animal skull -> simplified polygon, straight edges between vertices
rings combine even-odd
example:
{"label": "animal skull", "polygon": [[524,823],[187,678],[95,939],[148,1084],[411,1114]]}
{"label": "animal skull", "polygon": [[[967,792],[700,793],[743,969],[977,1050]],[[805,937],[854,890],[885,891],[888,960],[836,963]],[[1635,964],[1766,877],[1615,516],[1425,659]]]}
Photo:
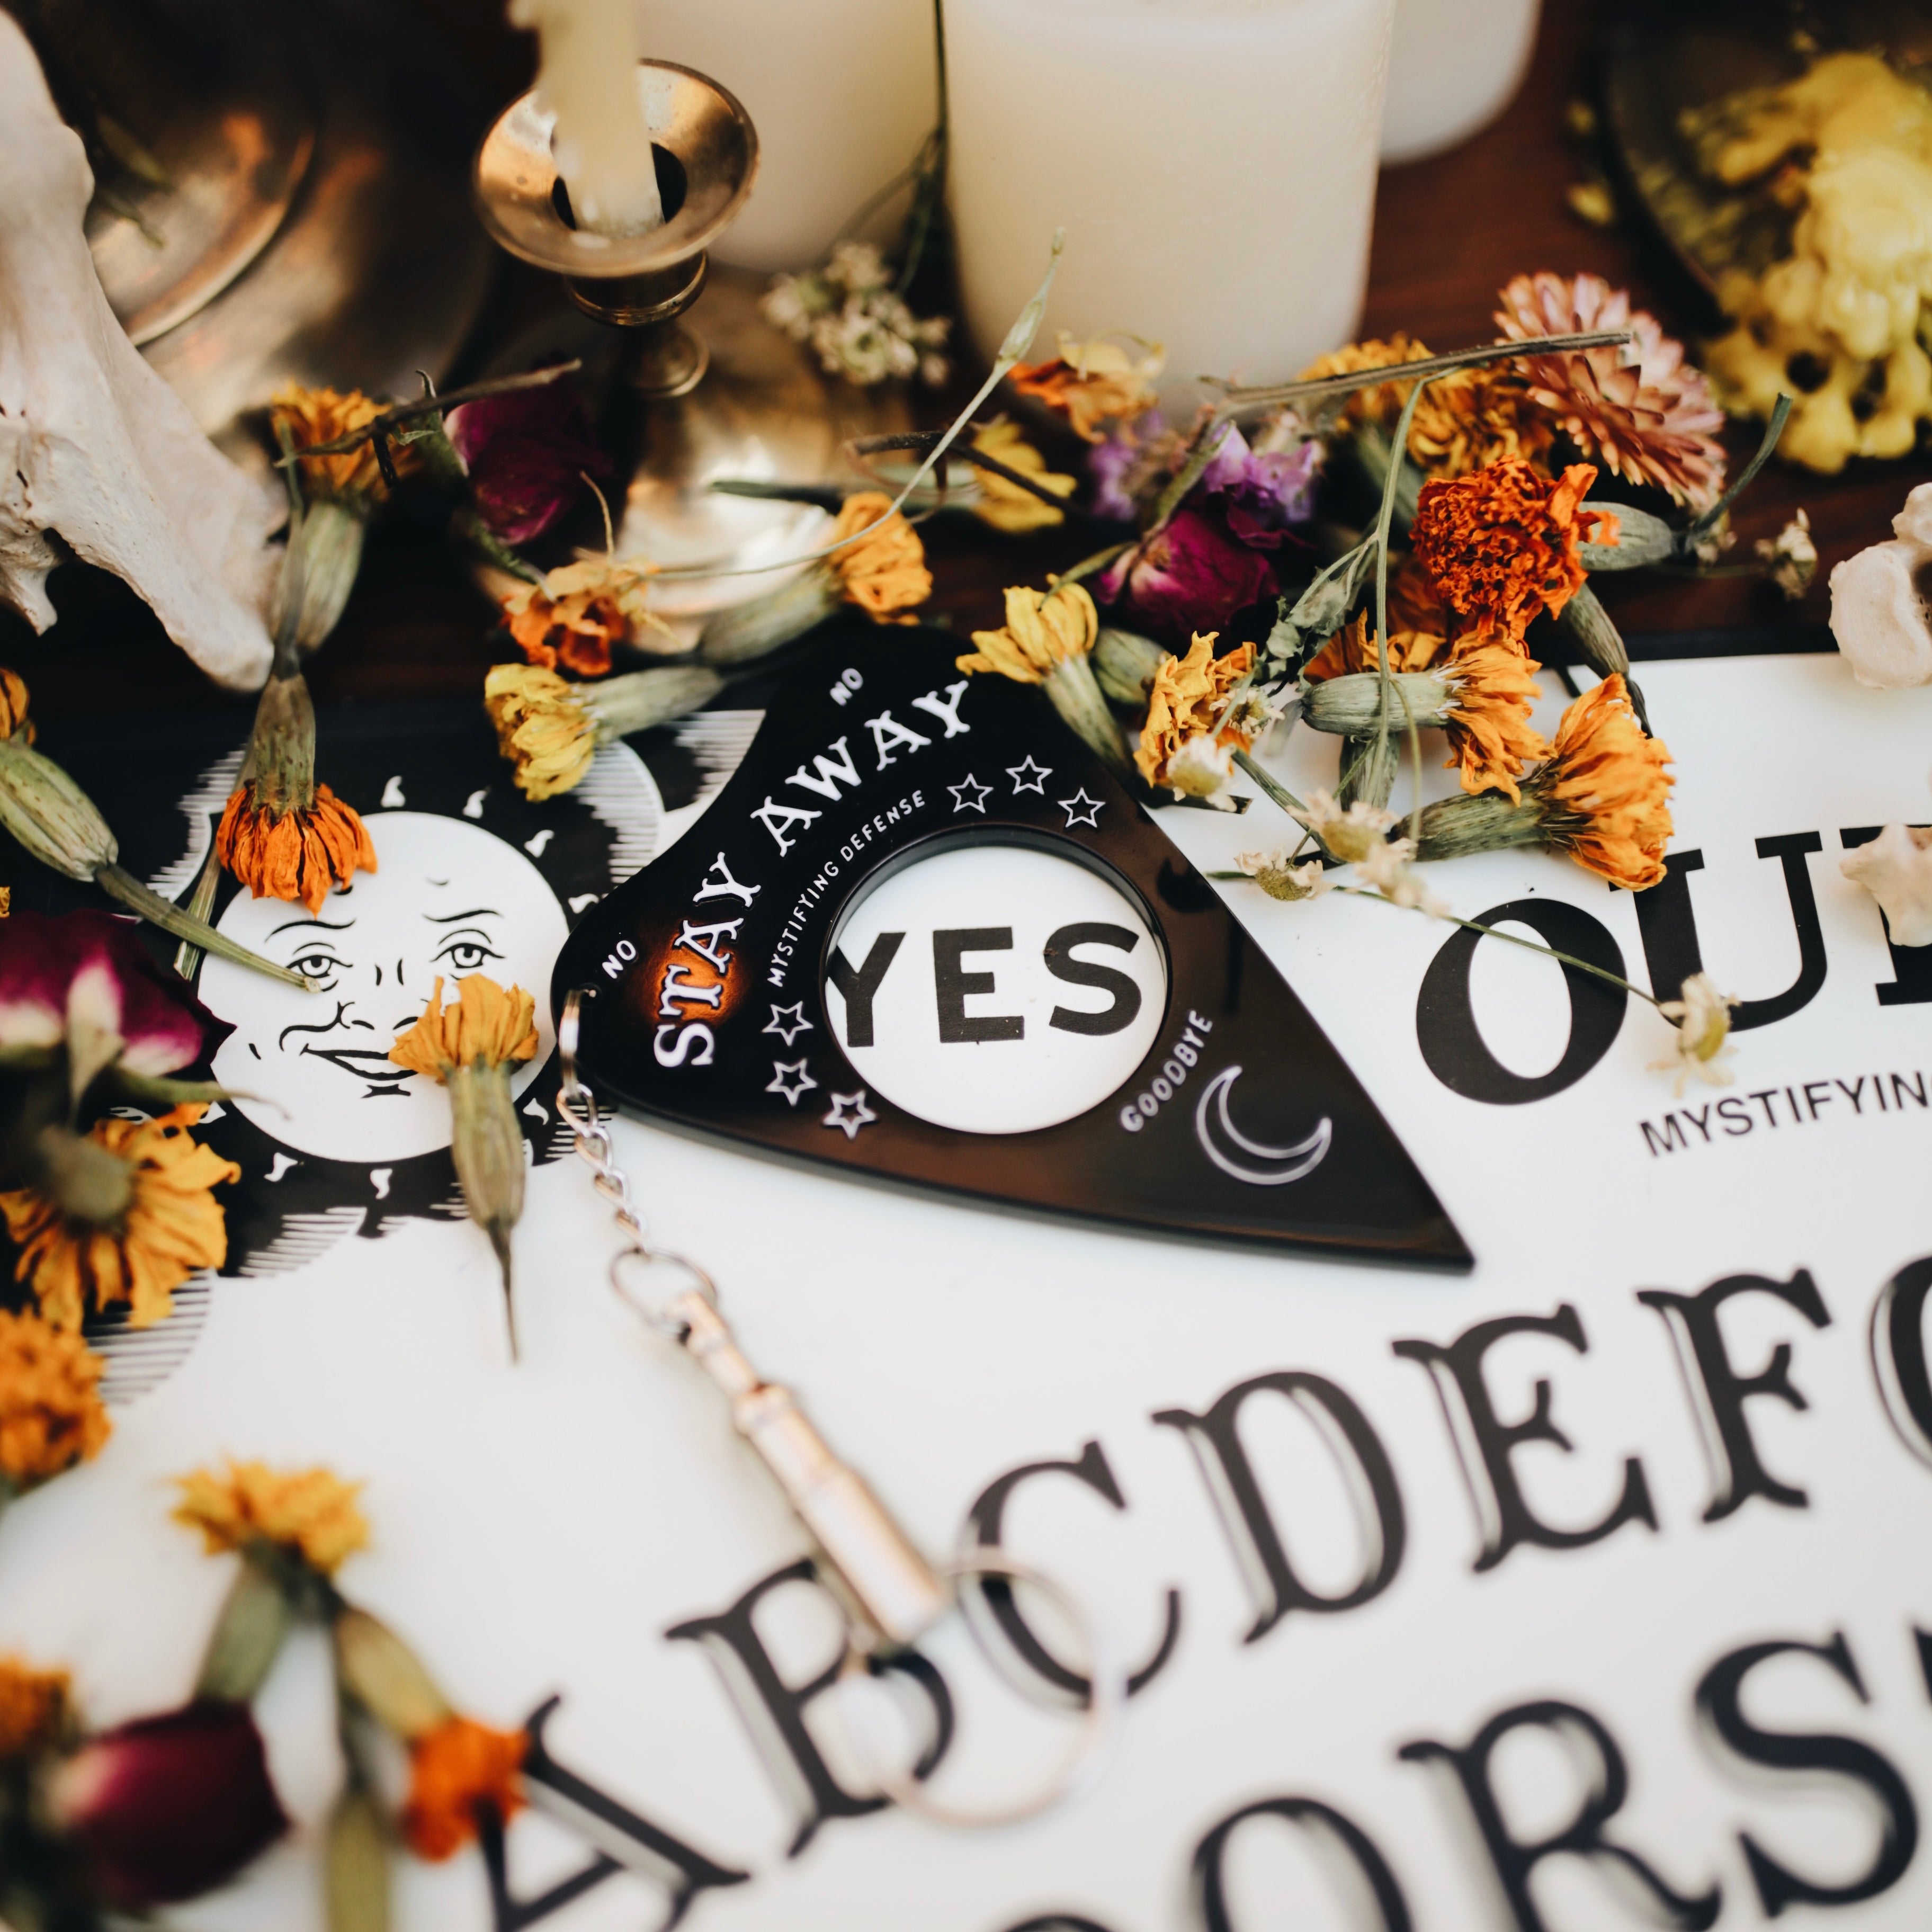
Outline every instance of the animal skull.
{"label": "animal skull", "polygon": [[1922,584],[1932,572],[1932,484],[1914,488],[1894,523],[1894,540],[1871,546],[1836,566],[1831,575],[1831,628],[1858,681],[1870,687],[1898,688],[1932,683],[1932,615]]}
{"label": "animal skull", "polygon": [[218,682],[238,688],[259,687],[266,674],[272,650],[262,616],[277,560],[266,542],[283,516],[279,493],[231,464],[199,432],[183,403],[136,351],[108,306],[82,232],[94,184],[80,139],[58,118],[32,48],[10,14],[0,10],[0,596],[42,632],[56,621],[45,580],[62,555],[49,538],[56,532],[74,554],[121,575],[154,610],[170,636]]}

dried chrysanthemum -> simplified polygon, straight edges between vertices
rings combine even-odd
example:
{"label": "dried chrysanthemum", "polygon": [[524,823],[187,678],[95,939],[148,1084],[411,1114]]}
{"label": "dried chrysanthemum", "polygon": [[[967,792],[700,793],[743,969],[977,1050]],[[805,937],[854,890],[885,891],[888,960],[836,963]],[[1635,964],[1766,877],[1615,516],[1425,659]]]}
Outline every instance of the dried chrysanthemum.
{"label": "dried chrysanthemum", "polygon": [[[980,520],[1007,535],[1020,534],[1064,523],[1065,513],[1006,478],[986,470],[977,470],[979,495],[972,512]],[[974,449],[1022,475],[1056,496],[1070,496],[1077,482],[1072,476],[1048,471],[1045,457],[1026,440],[1019,426],[1003,416],[975,429],[971,439]]]}
{"label": "dried chrysanthemum", "polygon": [[1755,545],[1756,554],[1765,566],[1768,578],[1789,601],[1798,602],[1806,595],[1815,577],[1820,556],[1810,532],[1808,512],[1800,506],[1774,539],[1760,539]]}
{"label": "dried chrysanthemum", "polygon": [[260,701],[244,778],[229,798],[214,836],[214,853],[220,864],[254,896],[300,903],[314,914],[333,888],[348,886],[356,870],[376,871],[377,856],[359,814],[314,777],[315,720],[305,680],[299,674],[270,676]]}
{"label": "dried chrysanthemum", "polygon": [[506,628],[530,664],[550,670],[561,665],[581,678],[602,677],[610,671],[614,644],[635,640],[652,629],[668,638],[674,634],[648,608],[647,584],[658,566],[640,562],[621,561],[608,555],[586,559],[550,570],[539,584],[523,584],[500,600]]}
{"label": "dried chrysanthemum", "polygon": [[1304,807],[1292,813],[1338,861],[1359,864],[1386,841],[1386,834],[1397,823],[1396,814],[1358,798],[1345,807],[1324,788],[1312,790]]}
{"label": "dried chrysanthemum", "polygon": [[[318,456],[302,454],[310,446],[335,441],[367,427],[386,406],[358,390],[341,394],[328,387],[311,387],[291,382],[271,398],[272,425],[278,431],[286,430],[298,458],[298,470],[304,496],[310,501],[348,500],[363,506],[386,496],[388,488],[372,442],[365,441],[347,452]],[[394,446],[394,459],[398,475],[414,463],[414,452],[405,445]]]}
{"label": "dried chrysanthemum", "polygon": [[1664,851],[1672,832],[1667,748],[1641,730],[1622,677],[1612,674],[1569,706],[1562,716],[1547,760],[1523,780],[1516,802],[1495,790],[1437,802],[1423,813],[1420,856],[1435,860],[1515,846],[1542,844],[1567,853],[1583,866],[1628,890],[1642,890],[1665,878]]}
{"label": "dried chrysanthemum", "polygon": [[1654,316],[1631,308],[1629,295],[1592,274],[1568,279],[1544,272],[1517,276],[1501,292],[1496,322],[1510,339],[1521,340],[1556,334],[1630,328],[1634,344],[1526,356],[1522,364],[1532,395],[1584,452],[1628,482],[1660,488],[1680,503],[1701,510],[1715,501],[1723,489],[1726,458],[1719,437],[1725,421],[1704,374],[1686,361],[1683,344],[1666,335]]}
{"label": "dried chrysanthemum", "polygon": [[253,1546],[268,1545],[297,1558],[320,1575],[332,1575],[349,1556],[367,1546],[370,1528],[357,1502],[363,1485],[344,1482],[324,1466],[298,1471],[277,1471],[261,1462],[230,1461],[224,1471],[202,1468],[176,1480],[182,1497],[172,1513],[175,1521],[201,1532],[207,1552],[248,1552]]}
{"label": "dried chrysanthemum", "polygon": [[1675,1050],[1669,1058],[1652,1064],[1651,1071],[1676,1073],[1676,1092],[1681,1098],[1687,1082],[1694,1077],[1713,1087],[1732,1084],[1734,1074],[1726,1062],[1735,1051],[1730,1042],[1731,1028],[1730,1010],[1740,1004],[1736,996],[1720,994],[1708,974],[1700,971],[1684,980],[1681,998],[1658,1003],[1660,1015],[1678,1024]]}
{"label": "dried chrysanthemum", "polygon": [[1097,754],[1118,771],[1127,769],[1127,755],[1120,730],[1094,674],[1090,657],[1099,634],[1099,616],[1090,594],[1078,583],[1040,590],[1011,586],[1004,592],[1006,623],[998,630],[974,632],[975,651],[957,657],[956,668],[969,674],[991,672],[1021,683],[1040,685],[1061,717]]}
{"label": "dried chrysanthemum", "polygon": [[499,1732],[469,1718],[454,1714],[410,1742],[411,1784],[400,1820],[402,1836],[416,1856],[434,1862],[448,1858],[476,1836],[478,1813],[488,1809],[499,1823],[506,1822],[524,1806],[520,1772],[530,1742],[524,1732]]}
{"label": "dried chrysanthemum", "polygon": [[468,1211],[489,1239],[501,1268],[513,1356],[516,1346],[511,1267],[511,1237],[523,1207],[525,1166],[524,1143],[510,1088],[509,1066],[532,1058],[538,1046],[532,995],[514,986],[506,989],[480,973],[458,980],[456,1003],[445,1006],[440,976],[421,1018],[398,1038],[388,1057],[392,1061],[446,1087],[452,1108],[452,1154]]}
{"label": "dried chrysanthemum", "polygon": [[118,1202],[104,1201],[99,1219],[80,1220],[32,1188],[0,1192],[0,1210],[19,1253],[14,1279],[29,1285],[46,1320],[56,1328],[77,1330],[86,1312],[125,1301],[133,1326],[148,1326],[170,1312],[172,1290],[197,1270],[220,1266],[227,1252],[224,1210],[211,1192],[215,1185],[239,1178],[240,1168],[198,1143],[186,1132],[206,1109],[196,1106],[178,1107],[156,1120],[105,1119],[96,1124],[86,1138],[121,1166]]}
{"label": "dried chrysanthemum", "polygon": [[1063,330],[1058,336],[1057,356],[1037,364],[1014,366],[1009,377],[1018,393],[1036,399],[1061,416],[1083,440],[1097,445],[1105,440],[1104,424],[1114,421],[1131,422],[1154,407],[1159,399],[1152,384],[1165,366],[1165,346],[1132,338],[1142,352],[1137,356],[1119,343],[1102,337],[1081,344]]}
{"label": "dried chrysanthemum", "polygon": [[1272,852],[1256,850],[1238,854],[1234,862],[1240,871],[1253,880],[1270,897],[1286,902],[1297,902],[1321,896],[1332,884],[1320,859],[1311,859],[1298,866],[1288,850],[1280,850]]}
{"label": "dried chrysanthemum", "polygon": [[98,1454],[111,1432],[111,1425],[97,1388],[105,1364],[76,1334],[56,1328],[32,1311],[16,1314],[0,1310],[0,1495],[28,1490]]}
{"label": "dried chrysanthemum", "polygon": [[1455,370],[1432,382],[1423,394],[1413,418],[1407,453],[1426,475],[1441,477],[1457,477],[1506,458],[1529,461],[1540,466],[1555,440],[1555,429],[1526,378],[1504,364],[1491,363]]}
{"label": "dried chrysanthemum", "polygon": [[514,782],[526,796],[538,802],[569,791],[583,778],[601,745],[695,711],[724,688],[718,672],[703,665],[674,665],[628,674],[593,682],[574,683],[549,670],[529,665],[502,664],[493,667],[485,677],[484,704],[497,735],[500,752],[513,764]]}
{"label": "dried chrysanthemum", "polygon": [[1839,861],[1842,874],[1870,893],[1883,913],[1892,944],[1907,947],[1932,944],[1932,829],[1894,824],[1886,826],[1875,838],[1846,853]]}
{"label": "dried chrysanthemum", "polygon": [[[1226,782],[1231,752],[1252,748],[1252,738],[1226,716],[1232,693],[1253,668],[1255,647],[1246,644],[1218,659],[1214,653],[1216,634],[1196,635],[1186,657],[1168,656],[1158,670],[1149,697],[1148,712],[1135,752],[1135,764],[1148,785],[1168,785],[1180,796],[1216,796]],[[1175,764],[1196,744],[1203,746],[1176,775]]]}
{"label": "dried chrysanthemum", "polygon": [[1557,615],[1585,581],[1579,548],[1587,536],[1608,541],[1603,526],[1615,518],[1582,507],[1597,470],[1589,464],[1569,466],[1553,483],[1522,460],[1504,460],[1466,477],[1424,484],[1411,536],[1414,551],[1444,602],[1477,628],[1520,642],[1530,622],[1540,613]]}
{"label": "dried chrysanthemum", "polygon": [[68,1728],[70,1722],[69,1675],[64,1671],[39,1672],[13,1656],[0,1657],[0,1765],[39,1752],[58,1741]]}

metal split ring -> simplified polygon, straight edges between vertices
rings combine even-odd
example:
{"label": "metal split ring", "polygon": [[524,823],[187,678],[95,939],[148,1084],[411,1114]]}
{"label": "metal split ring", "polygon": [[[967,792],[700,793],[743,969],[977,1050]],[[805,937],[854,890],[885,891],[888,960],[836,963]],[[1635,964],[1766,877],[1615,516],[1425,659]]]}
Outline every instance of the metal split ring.
{"label": "metal split ring", "polygon": [[[1113,1749],[1126,1696],[1125,1672],[1114,1664],[1097,1630],[1064,1586],[996,1548],[970,1550],[938,1570],[950,1583],[992,1578],[1029,1584],[1048,1599],[1084,1640],[1090,1688],[1081,1724],[1069,1754],[1040,1785],[1006,1804],[976,1808],[949,1804],[934,1796],[920,1779],[901,1769],[879,1764],[865,1742],[864,1728],[847,1706],[851,1684],[874,1675],[878,1655],[852,1646],[840,1666],[836,1694],[830,1700],[853,1756],[881,1793],[908,1811],[936,1823],[957,1828],[996,1828],[1029,1820],[1079,1795],[1098,1779]],[[967,1627],[984,1650],[984,1640],[969,1617]]]}

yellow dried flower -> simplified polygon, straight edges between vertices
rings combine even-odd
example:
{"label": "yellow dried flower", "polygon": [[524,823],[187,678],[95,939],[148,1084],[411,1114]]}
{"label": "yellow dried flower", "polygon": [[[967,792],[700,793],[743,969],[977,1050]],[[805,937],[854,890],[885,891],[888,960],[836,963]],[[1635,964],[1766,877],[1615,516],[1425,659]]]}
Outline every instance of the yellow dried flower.
{"label": "yellow dried flower", "polygon": [[1669,806],[1670,756],[1665,745],[1645,735],[1636,718],[1622,676],[1612,674],[1565,710],[1553,742],[1551,758],[1526,788],[1536,796],[1545,838],[1586,868],[1628,890],[1639,891],[1659,883],[1665,878],[1664,850],[1673,829]]}
{"label": "yellow dried flower", "polygon": [[1540,694],[1534,674],[1540,668],[1510,641],[1478,634],[1462,641],[1443,667],[1454,694],[1445,718],[1450,755],[1447,764],[1458,770],[1462,789],[1471,794],[1491,789],[1503,791],[1514,802],[1520,797],[1518,783],[1528,764],[1547,757],[1550,746],[1529,723],[1530,710]]}
{"label": "yellow dried flower", "polygon": [[1110,420],[1132,421],[1155,406],[1159,398],[1151,384],[1165,366],[1164,345],[1139,344],[1143,352],[1136,358],[1119,344],[1102,338],[1079,344],[1064,330],[1059,334],[1058,356],[1039,364],[1013,367],[1009,376],[1018,393],[1035,398],[1062,416],[1082,440],[1096,445],[1105,440],[1103,425]]}
{"label": "yellow dried flower", "polygon": [[[883,492],[858,492],[844,500],[831,540],[843,547],[834,550],[827,561],[844,597],[878,621],[914,621],[908,614],[932,595],[932,578],[925,564],[922,541],[901,512],[890,510],[892,500]],[[879,526],[850,542],[844,541],[876,522]]]}
{"label": "yellow dried flower", "polygon": [[53,1741],[67,1727],[70,1676],[64,1671],[40,1672],[11,1656],[0,1658],[0,1762],[28,1755]]}
{"label": "yellow dried flower", "polygon": [[98,1454],[112,1427],[97,1388],[105,1364],[76,1334],[56,1328],[36,1313],[0,1312],[0,1486],[23,1492]]}
{"label": "yellow dried flower", "polygon": [[28,719],[29,692],[25,680],[11,668],[0,667],[0,739],[10,739],[23,734],[23,742],[31,745],[35,739],[35,729]]}
{"label": "yellow dried flower", "polygon": [[484,974],[474,974],[457,981],[458,1003],[446,1007],[442,999],[442,978],[439,975],[430,1001],[419,1019],[399,1037],[388,1057],[396,1064],[442,1083],[455,1068],[465,1066],[497,1066],[509,1060],[526,1061],[534,1056],[538,1046],[532,995],[514,986],[506,991]]}
{"label": "yellow dried flower", "polygon": [[[1007,535],[1023,534],[1064,522],[1064,514],[1002,476],[986,470],[979,470],[980,495],[973,513],[982,521]],[[1074,476],[1048,472],[1045,457],[1026,440],[1019,426],[1003,416],[974,430],[973,448],[1029,478],[1058,496],[1070,496],[1077,485]]]}
{"label": "yellow dried flower", "polygon": [[1247,750],[1252,741],[1244,730],[1222,723],[1222,713],[1235,686],[1251,671],[1256,653],[1252,644],[1244,644],[1220,659],[1213,654],[1217,633],[1195,635],[1185,658],[1168,655],[1158,669],[1150,693],[1148,712],[1135,753],[1135,764],[1149,785],[1168,783],[1171,763],[1185,745],[1210,736],[1219,744]]}
{"label": "yellow dried flower", "polygon": [[[343,394],[328,387],[313,388],[293,382],[284,386],[272,399],[272,420],[276,429],[286,428],[296,453],[310,446],[332,441],[367,425],[386,406],[356,389]],[[366,442],[352,450],[330,455],[302,458],[299,467],[304,494],[313,499],[347,500],[364,505],[381,500],[387,489],[372,444]],[[416,459],[409,446],[391,443],[392,452],[399,474],[412,466]]]}
{"label": "yellow dried flower", "polygon": [[[1300,371],[1298,380],[1307,381],[1397,367],[1406,362],[1427,360],[1433,352],[1423,343],[1399,331],[1390,340],[1371,339],[1350,344],[1322,357]],[[1365,422],[1388,430],[1395,427],[1412,384],[1404,382],[1386,382],[1354,392],[1345,401],[1336,418],[1339,425],[1347,428]]]}
{"label": "yellow dried flower", "polygon": [[129,1302],[132,1326],[148,1326],[171,1312],[172,1289],[200,1269],[219,1267],[227,1252],[224,1215],[211,1190],[215,1185],[239,1178],[240,1168],[199,1144],[184,1130],[200,1119],[205,1107],[190,1105],[149,1121],[106,1118],[92,1128],[88,1138],[129,1166],[132,1194],[118,1227],[97,1227],[69,1221],[56,1205],[30,1189],[0,1192],[0,1213],[20,1252],[14,1279],[29,1284],[47,1321],[56,1328],[76,1331],[87,1310]]}
{"label": "yellow dried flower", "polygon": [[580,782],[595,756],[598,742],[594,723],[581,704],[575,687],[554,672],[527,665],[502,664],[492,667],[484,681],[485,705],[496,731],[500,752],[514,764],[515,783],[531,800],[540,801],[568,791]]}
{"label": "yellow dried flower", "polygon": [[976,631],[972,634],[977,651],[957,657],[956,668],[968,673],[993,672],[1022,683],[1042,683],[1059,663],[1090,654],[1099,635],[1099,614],[1085,586],[1076,583],[1042,591],[1012,586],[1004,591],[1006,625],[997,631]]}
{"label": "yellow dried flower", "polygon": [[1668,1059],[1652,1064],[1650,1071],[1674,1072],[1676,1094],[1681,1098],[1688,1081],[1694,1077],[1709,1085],[1720,1087],[1732,1084],[1736,1076],[1726,1062],[1736,1052],[1730,1040],[1732,1008],[1741,1004],[1736,996],[1722,994],[1708,974],[1700,971],[1684,980],[1680,999],[1659,1002],[1658,1011],[1665,1018],[1679,1023],[1674,1052]]}
{"label": "yellow dried flower", "polygon": [[349,1555],[367,1546],[370,1528],[356,1502],[363,1484],[345,1483],[324,1467],[279,1472],[259,1462],[240,1462],[230,1459],[224,1473],[203,1468],[176,1480],[183,1498],[173,1512],[174,1520],[202,1532],[207,1552],[247,1552],[252,1544],[268,1544],[287,1551],[322,1575],[332,1575]]}

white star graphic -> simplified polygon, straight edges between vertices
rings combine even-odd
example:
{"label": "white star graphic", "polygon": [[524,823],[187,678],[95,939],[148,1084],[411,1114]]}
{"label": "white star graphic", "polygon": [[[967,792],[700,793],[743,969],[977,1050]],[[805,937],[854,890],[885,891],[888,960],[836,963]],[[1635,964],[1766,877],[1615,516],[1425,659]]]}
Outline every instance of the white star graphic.
{"label": "white star graphic", "polygon": [[1005,768],[1012,781],[1015,794],[1029,791],[1044,796],[1044,782],[1051,774],[1051,768],[1040,767],[1029,754],[1019,766]]}
{"label": "white star graphic", "polygon": [[820,1084],[808,1075],[806,1060],[803,1058],[796,1063],[774,1062],[774,1076],[764,1090],[780,1096],[794,1108],[804,1092]]}
{"label": "white star graphic", "polygon": [[946,788],[955,800],[955,814],[966,809],[971,809],[985,815],[984,799],[991,794],[992,788],[980,782],[974,774],[969,773],[960,784]]}
{"label": "white star graphic", "polygon": [[862,1089],[854,1094],[832,1094],[832,1107],[824,1119],[822,1125],[842,1129],[849,1140],[855,1139],[861,1126],[876,1120],[878,1116],[866,1105],[866,1091]]}
{"label": "white star graphic", "polygon": [[784,1007],[772,1004],[770,1020],[761,1032],[779,1036],[788,1047],[800,1033],[812,1029],[813,1023],[802,1017],[802,1001]]}
{"label": "white star graphic", "polygon": [[1082,788],[1071,798],[1055,801],[1067,814],[1066,829],[1071,829],[1077,825],[1083,825],[1097,829],[1097,814],[1104,802],[1090,798]]}

